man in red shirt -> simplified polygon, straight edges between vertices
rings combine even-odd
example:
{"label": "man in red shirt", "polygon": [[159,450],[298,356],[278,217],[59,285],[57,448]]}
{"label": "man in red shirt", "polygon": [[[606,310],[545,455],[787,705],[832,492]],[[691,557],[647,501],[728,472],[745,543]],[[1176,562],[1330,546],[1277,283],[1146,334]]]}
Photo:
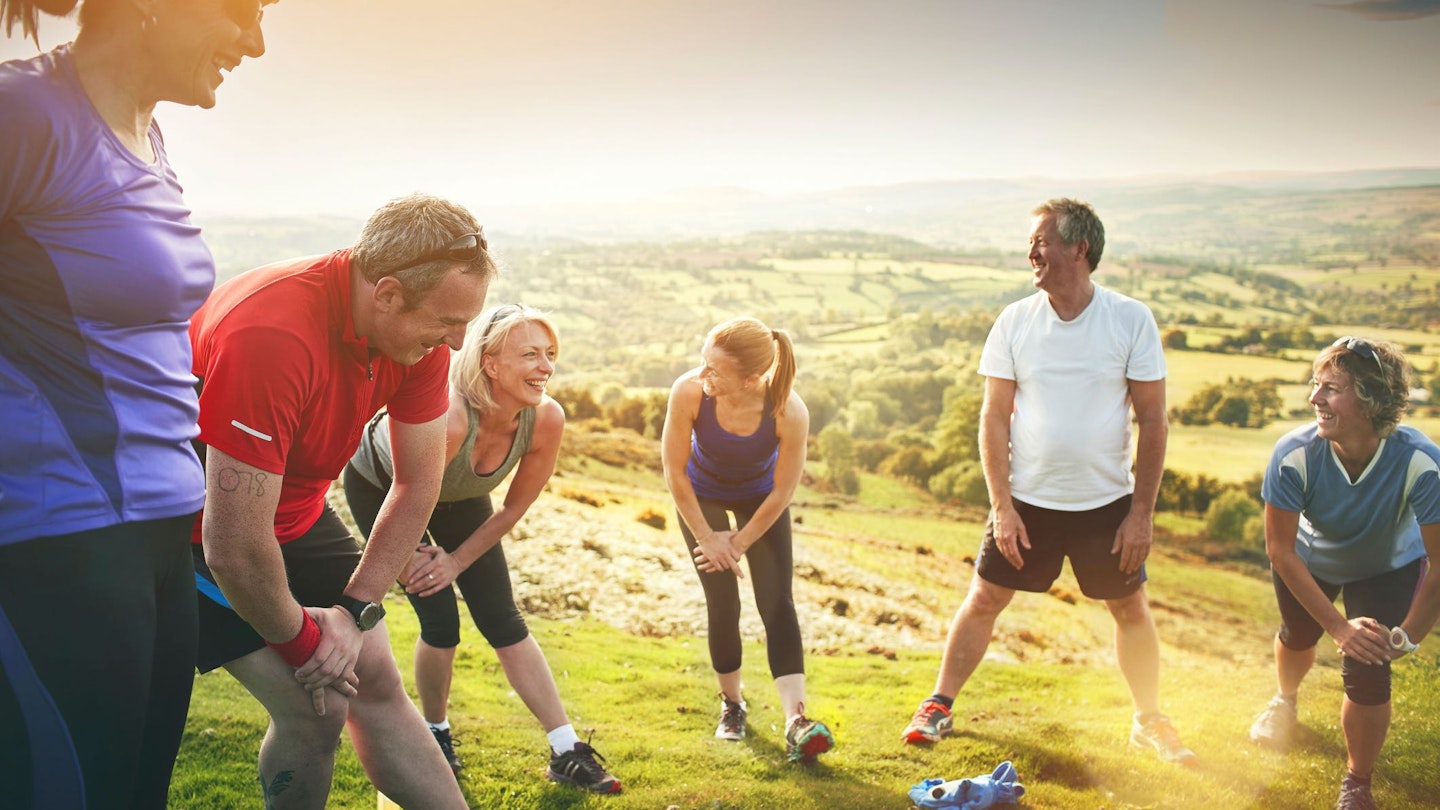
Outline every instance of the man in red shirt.
{"label": "man in red shirt", "polygon": [[[206,499],[194,546],[200,601],[199,670],[224,666],[266,707],[272,721],[261,746],[259,765],[266,808],[324,807],[341,730],[348,727],[357,754],[376,787],[406,807],[465,807],[458,786],[417,710],[406,695],[386,636],[381,599],[414,552],[439,493],[443,464],[450,350],[460,348],[468,321],[479,315],[495,268],[479,225],[466,209],[438,198],[414,195],[393,201],[370,217],[353,248],[266,266],[243,274],[217,289],[192,320],[193,371],[200,380],[200,440],[205,445]],[[325,493],[353,453],[368,421],[382,406],[389,409],[395,480],[364,551],[325,501]]]}

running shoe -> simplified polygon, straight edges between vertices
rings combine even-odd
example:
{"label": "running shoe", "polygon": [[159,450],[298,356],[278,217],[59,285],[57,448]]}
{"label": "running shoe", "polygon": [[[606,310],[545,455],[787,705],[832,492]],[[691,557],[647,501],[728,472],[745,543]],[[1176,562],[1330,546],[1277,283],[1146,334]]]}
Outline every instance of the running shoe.
{"label": "running shoe", "polygon": [[730,701],[722,695],[722,707],[720,719],[714,735],[717,739],[738,741],[745,739],[746,731],[747,707],[745,701],[735,702]]}
{"label": "running shoe", "polygon": [[939,701],[927,698],[918,708],[902,734],[902,742],[916,744],[927,742],[934,743],[940,741],[942,737],[953,733],[953,719],[951,710]]}
{"label": "running shoe", "polygon": [[608,773],[600,763],[605,759],[588,742],[578,742],[573,749],[563,754],[557,754],[553,751],[545,776],[552,781],[574,785],[599,794],[618,794],[623,790],[620,781]]}
{"label": "running shoe", "polygon": [[791,762],[809,763],[814,761],[817,757],[833,748],[835,743],[832,733],[823,722],[813,721],[803,715],[803,703],[799,708],[801,713],[788,724],[785,734],[787,757]]}
{"label": "running shoe", "polygon": [[1298,722],[1296,702],[1275,695],[1250,727],[1250,739],[1259,745],[1275,748],[1282,748],[1287,745]]}
{"label": "running shoe", "polygon": [[1336,810],[1376,810],[1376,805],[1373,798],[1370,785],[1357,781],[1347,774],[1342,783],[1337,803]]}
{"label": "running shoe", "polygon": [[1132,726],[1130,745],[1137,747],[1154,749],[1163,761],[1172,762],[1187,767],[1193,768],[1198,766],[1198,759],[1194,753],[1182,744],[1176,731],[1166,715],[1154,712],[1142,725],[1138,715]]}
{"label": "running shoe", "polygon": [[463,766],[454,751],[455,743],[448,728],[444,730],[437,729],[432,727],[431,731],[444,756],[447,763],[454,774],[458,775]]}

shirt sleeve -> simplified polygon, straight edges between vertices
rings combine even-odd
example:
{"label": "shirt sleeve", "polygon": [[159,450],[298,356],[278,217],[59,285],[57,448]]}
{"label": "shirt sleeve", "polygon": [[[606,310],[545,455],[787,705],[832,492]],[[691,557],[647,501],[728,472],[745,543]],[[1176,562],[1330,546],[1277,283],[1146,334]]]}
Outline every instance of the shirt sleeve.
{"label": "shirt sleeve", "polygon": [[1303,445],[1297,446],[1282,441],[1281,445],[1277,446],[1266,469],[1262,483],[1262,498],[1265,502],[1278,508],[1293,512],[1302,512],[1305,504],[1304,495],[1307,475],[1305,450]]}
{"label": "shirt sleeve", "polygon": [[5,222],[31,210],[40,194],[43,178],[55,168],[57,143],[53,123],[46,114],[46,110],[11,83],[0,83],[0,126],[0,222]]}
{"label": "shirt sleeve", "polygon": [[1145,305],[1137,301],[1126,302],[1134,308],[1131,315],[1134,321],[1134,328],[1131,353],[1127,361],[1126,378],[1138,382],[1152,382],[1166,379],[1166,367],[1161,338],[1153,315]]}
{"label": "shirt sleeve", "polygon": [[274,474],[282,475],[308,393],[304,381],[316,379],[310,348],[293,333],[263,326],[244,326],[228,330],[222,321],[211,336],[208,351],[196,353],[196,374],[201,378],[199,440],[243,462]]}
{"label": "shirt sleeve", "polygon": [[1440,474],[1437,474],[1437,459],[1430,453],[1418,448],[1412,457],[1409,474],[1414,477],[1414,482],[1410,489],[1410,503],[1419,524],[1424,525],[1440,523]]}
{"label": "shirt sleeve", "polygon": [[422,424],[443,416],[448,411],[448,376],[452,352],[447,347],[444,351],[436,350],[431,352],[418,363],[407,371],[404,381],[387,402],[387,409],[391,419],[410,424]]}
{"label": "shirt sleeve", "polygon": [[978,369],[978,373],[984,376],[1010,380],[1016,380],[1013,349],[1013,342],[1011,338],[1011,324],[1014,319],[1015,305],[1011,305],[1001,312],[987,336],[982,352]]}

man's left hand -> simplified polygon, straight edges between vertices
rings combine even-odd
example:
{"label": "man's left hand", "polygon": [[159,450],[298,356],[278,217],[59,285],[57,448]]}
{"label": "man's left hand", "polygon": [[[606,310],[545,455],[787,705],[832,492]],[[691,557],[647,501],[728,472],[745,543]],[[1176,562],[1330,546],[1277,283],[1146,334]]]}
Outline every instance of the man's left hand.
{"label": "man's left hand", "polygon": [[1111,554],[1120,554],[1119,567],[1124,574],[1131,574],[1138,570],[1148,557],[1153,541],[1153,519],[1151,515],[1138,513],[1131,511],[1124,520],[1117,531]]}

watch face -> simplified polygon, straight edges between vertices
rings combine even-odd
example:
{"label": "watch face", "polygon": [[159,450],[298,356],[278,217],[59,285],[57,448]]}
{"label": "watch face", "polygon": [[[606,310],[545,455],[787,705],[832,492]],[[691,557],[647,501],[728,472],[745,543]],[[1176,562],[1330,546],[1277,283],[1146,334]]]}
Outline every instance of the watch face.
{"label": "watch face", "polygon": [[357,625],[361,631],[365,631],[369,630],[376,626],[385,615],[385,609],[382,604],[374,603],[368,603],[362,610],[356,620]]}

